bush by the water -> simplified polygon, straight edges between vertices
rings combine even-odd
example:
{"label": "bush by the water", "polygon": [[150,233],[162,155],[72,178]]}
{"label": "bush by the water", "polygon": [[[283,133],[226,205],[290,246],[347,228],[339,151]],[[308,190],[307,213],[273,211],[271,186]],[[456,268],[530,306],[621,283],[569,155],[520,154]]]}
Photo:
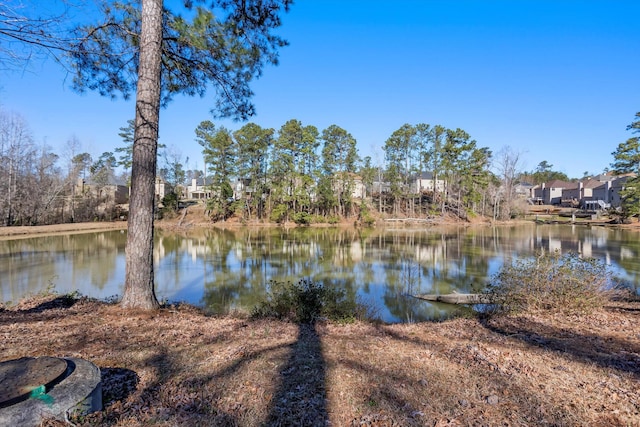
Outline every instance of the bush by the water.
{"label": "bush by the water", "polygon": [[326,287],[321,284],[303,279],[296,283],[271,281],[268,297],[252,310],[252,317],[257,318],[270,317],[289,320],[302,323],[311,323],[321,318],[344,322],[350,322],[356,320],[363,320],[370,317],[368,307],[347,296],[345,290]]}
{"label": "bush by the water", "polygon": [[495,277],[489,292],[495,304],[495,313],[539,312],[544,311],[560,313],[586,313],[602,307],[613,297],[622,293],[616,286],[611,272],[604,262],[589,258],[582,258],[578,253],[570,253],[563,255],[555,253],[539,253],[532,259],[518,259],[503,267]]}
{"label": "bush by the water", "polygon": [[293,215],[293,221],[298,225],[309,225],[311,224],[313,220],[313,216],[311,214],[304,212],[298,212]]}

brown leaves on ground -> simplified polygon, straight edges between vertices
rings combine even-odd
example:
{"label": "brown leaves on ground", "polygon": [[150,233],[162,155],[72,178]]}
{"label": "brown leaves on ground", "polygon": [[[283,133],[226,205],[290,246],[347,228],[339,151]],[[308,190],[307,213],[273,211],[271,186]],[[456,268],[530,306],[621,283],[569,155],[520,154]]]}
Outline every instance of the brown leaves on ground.
{"label": "brown leaves on ground", "polygon": [[84,357],[100,367],[103,377],[104,410],[73,422],[78,425],[143,426],[260,426],[264,425],[347,426],[453,426],[594,425],[611,426],[640,425],[640,303],[616,303],[590,316],[506,317],[483,322],[472,319],[405,325],[386,325],[359,323],[350,325],[320,324],[313,326],[262,320],[256,321],[231,317],[208,317],[190,306],[169,307],[155,312],[122,311],[119,307],[86,299],[50,298],[20,302],[16,307],[0,309],[0,360],[29,356]]}

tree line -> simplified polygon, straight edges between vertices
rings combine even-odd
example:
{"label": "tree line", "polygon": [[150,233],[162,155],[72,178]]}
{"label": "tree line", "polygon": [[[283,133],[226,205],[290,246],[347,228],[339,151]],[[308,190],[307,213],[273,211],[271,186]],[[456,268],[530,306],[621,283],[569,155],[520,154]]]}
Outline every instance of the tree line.
{"label": "tree line", "polygon": [[[81,150],[81,142],[74,136],[70,137],[58,152],[44,142],[40,144],[36,143],[28,124],[19,114],[0,109],[0,225],[6,226],[41,225],[116,219],[127,212],[116,205],[112,196],[103,188],[116,184],[128,185],[130,181],[133,138],[132,120],[126,127],[120,128],[120,136],[125,144],[95,157]],[[168,148],[161,144],[158,176],[175,188],[184,182],[185,176],[181,155],[173,148]]]}
{"label": "tree line", "polygon": [[[211,197],[207,201],[208,211],[213,221],[221,221],[237,215],[242,221],[295,222],[303,225],[318,222],[333,223],[343,219],[372,221],[373,212],[394,217],[422,217],[452,213],[462,218],[477,215],[506,219],[519,213],[523,203],[514,196],[514,185],[521,181],[536,184],[557,179],[569,181],[567,175],[554,170],[549,162],[543,161],[531,172],[521,172],[519,154],[507,146],[494,155],[487,147],[481,147],[463,130],[422,123],[416,125],[404,124],[389,136],[382,147],[383,158],[374,163],[371,156],[360,157],[355,138],[346,130],[334,124],[321,131],[292,118],[277,130],[250,122],[234,131],[205,120],[195,129],[195,141],[201,145],[206,171],[187,170],[181,154],[174,148],[159,144],[157,175],[173,189],[162,201],[166,209],[177,209],[179,199],[187,195],[181,189],[193,178],[206,178],[206,187]],[[45,144],[36,144],[25,120],[18,114],[0,110],[0,173],[3,178],[0,191],[1,225],[35,225],[113,219],[123,214],[105,194],[81,190],[80,181],[99,188],[118,182],[130,184],[134,127],[133,119],[118,131],[123,144],[95,158],[80,149],[81,143],[72,136],[58,154]],[[619,174],[638,172],[640,150],[635,136],[620,144],[614,154],[613,171]],[[623,207],[627,217],[638,213],[635,180],[630,180],[623,191]],[[434,182],[442,182],[427,189],[416,188],[415,179],[425,174]],[[637,133],[638,116],[629,129]]]}
{"label": "tree line", "polygon": [[[294,221],[298,223],[327,222],[357,216],[363,221],[372,210],[395,216],[421,216],[451,212],[463,218],[473,215],[496,214],[505,210],[501,206],[512,201],[508,194],[499,194],[500,178],[491,171],[492,153],[487,147],[479,147],[465,130],[421,123],[416,125],[404,124],[390,135],[383,146],[384,162],[374,163],[371,156],[359,157],[356,139],[346,130],[334,124],[321,131],[312,125],[306,125],[292,118],[277,130],[249,123],[235,131],[216,126],[209,120],[201,122],[196,131],[196,139],[203,149],[211,195],[208,205],[213,220],[223,220],[236,214],[247,220],[257,219],[278,222]],[[427,172],[432,182],[441,182],[428,190],[417,188],[412,182]],[[234,198],[233,182],[244,190]],[[358,186],[365,191],[357,193]]]}

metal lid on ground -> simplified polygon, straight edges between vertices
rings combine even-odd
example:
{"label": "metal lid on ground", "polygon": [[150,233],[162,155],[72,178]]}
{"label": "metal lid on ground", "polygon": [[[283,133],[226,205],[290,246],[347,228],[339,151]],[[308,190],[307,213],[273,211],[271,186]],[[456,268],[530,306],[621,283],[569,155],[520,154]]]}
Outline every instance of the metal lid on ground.
{"label": "metal lid on ground", "polygon": [[68,367],[67,361],[61,358],[49,357],[41,357],[35,358],[25,357],[23,358],[0,362],[0,408],[11,405],[29,398],[32,392],[42,386],[48,391],[52,386],[64,378]]}

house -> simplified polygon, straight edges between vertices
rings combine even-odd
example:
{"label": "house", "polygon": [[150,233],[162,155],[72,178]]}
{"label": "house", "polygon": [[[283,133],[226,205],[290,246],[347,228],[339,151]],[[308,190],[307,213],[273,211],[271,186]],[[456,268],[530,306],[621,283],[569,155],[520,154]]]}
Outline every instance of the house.
{"label": "house", "polygon": [[[362,179],[359,175],[352,173],[346,173],[343,175],[337,174],[332,181],[332,185],[333,191],[337,194],[341,193],[345,188],[348,184],[350,187],[351,199],[365,199],[367,191]],[[342,176],[346,176],[343,181]]]}
{"label": "house", "polygon": [[155,195],[158,200],[162,200],[166,195],[171,193],[173,191],[173,187],[162,178],[160,177],[156,177],[155,184]]}
{"label": "house", "polygon": [[372,186],[371,193],[375,195],[378,195],[386,193],[390,193],[391,189],[391,185],[390,182],[386,181],[373,181]]}
{"label": "house", "polygon": [[588,179],[584,180],[581,180],[562,190],[562,204],[569,204],[572,206],[584,206],[586,201],[593,200],[593,190],[602,185],[602,182],[595,179]]}
{"label": "house", "polygon": [[250,198],[255,191],[254,187],[251,184],[251,179],[247,178],[239,178],[231,182],[231,187],[233,191],[233,200],[239,200],[243,198],[243,197]]}
{"label": "house", "polygon": [[611,206],[612,207],[620,207],[622,203],[620,192],[624,189],[626,181],[634,176],[632,175],[624,175],[626,176],[611,177],[614,178],[593,189],[591,200],[604,202],[602,204]]}
{"label": "house", "polygon": [[532,184],[524,182],[520,182],[514,186],[514,192],[517,198],[524,199],[529,199],[533,198],[533,189],[536,187]]}
{"label": "house", "polygon": [[365,199],[367,194],[366,187],[361,177],[359,176],[355,176],[354,178],[352,192],[352,198],[357,199]]}
{"label": "house", "polygon": [[192,178],[191,183],[187,187],[187,199],[207,199],[212,196],[212,192],[210,188],[213,182],[211,178]]}
{"label": "house", "polygon": [[554,180],[549,182],[540,184],[534,188],[533,198],[543,204],[556,205],[560,205],[562,200],[562,189],[574,187],[575,183],[568,182],[560,180]]}
{"label": "house", "polygon": [[415,194],[419,194],[425,192],[431,192],[436,191],[441,193],[445,191],[445,181],[440,179],[435,178],[433,172],[422,172],[421,174],[414,177],[411,182],[410,187],[411,192]]}
{"label": "house", "polygon": [[115,178],[114,176],[110,176],[103,180],[96,180],[92,178],[82,179],[84,178],[79,178],[76,184],[75,194],[95,197],[106,201],[110,201],[116,204],[123,204],[128,203],[129,197],[129,188],[123,180]]}

